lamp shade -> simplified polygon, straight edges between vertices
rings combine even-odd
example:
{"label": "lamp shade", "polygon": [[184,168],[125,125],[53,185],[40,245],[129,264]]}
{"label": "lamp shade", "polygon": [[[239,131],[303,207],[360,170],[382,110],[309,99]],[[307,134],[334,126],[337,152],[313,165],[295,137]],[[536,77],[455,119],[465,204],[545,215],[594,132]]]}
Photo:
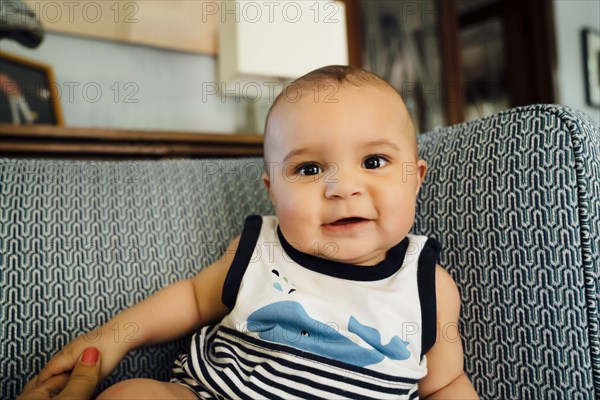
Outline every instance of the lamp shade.
{"label": "lamp shade", "polygon": [[[247,95],[268,82],[274,83],[280,80],[292,80],[316,68],[333,64],[344,65],[348,64],[348,52],[346,28],[345,5],[340,1],[227,1],[222,3],[221,20],[219,35],[219,78],[225,92]],[[259,89],[268,90],[268,85]]]}

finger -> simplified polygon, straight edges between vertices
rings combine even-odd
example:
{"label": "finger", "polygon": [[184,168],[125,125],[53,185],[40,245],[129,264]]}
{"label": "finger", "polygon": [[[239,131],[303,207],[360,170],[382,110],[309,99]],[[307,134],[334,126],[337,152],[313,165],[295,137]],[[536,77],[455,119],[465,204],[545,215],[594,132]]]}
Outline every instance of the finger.
{"label": "finger", "polygon": [[22,393],[30,392],[35,388],[37,380],[38,380],[38,375],[35,375],[33,378],[26,383],[22,390]]}
{"label": "finger", "polygon": [[43,367],[38,376],[37,385],[43,384],[46,380],[55,375],[71,371],[73,367],[73,361],[63,351],[55,356]]}
{"label": "finger", "polygon": [[65,373],[60,375],[55,375],[39,386],[36,386],[36,376],[26,384],[22,392],[16,400],[49,400],[59,392],[66,384],[69,378],[69,374]]}
{"label": "finger", "polygon": [[101,357],[99,351],[94,348],[87,348],[82,354],[79,361],[71,374],[71,377],[65,388],[62,391],[54,400],[61,400],[74,399],[81,400],[91,398],[99,382],[101,363]]}

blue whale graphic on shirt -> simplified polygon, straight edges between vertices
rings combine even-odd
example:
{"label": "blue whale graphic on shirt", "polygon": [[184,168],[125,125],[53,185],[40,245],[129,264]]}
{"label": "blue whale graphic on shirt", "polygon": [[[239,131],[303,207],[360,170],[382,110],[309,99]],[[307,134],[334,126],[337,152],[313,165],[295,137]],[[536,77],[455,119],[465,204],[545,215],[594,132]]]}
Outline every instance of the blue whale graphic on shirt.
{"label": "blue whale graphic on shirt", "polygon": [[356,366],[363,367],[381,362],[386,357],[396,360],[404,360],[410,357],[410,353],[406,346],[409,344],[395,335],[387,345],[382,345],[380,333],[376,329],[363,325],[351,316],[348,325],[348,331],[357,335],[373,348],[369,349],[361,346],[339,333],[336,327],[324,323],[311,318],[300,303],[293,301],[282,301],[270,304],[252,313],[248,318],[247,327],[249,331],[257,332],[261,339],[268,341],[286,345],[332,359]]}

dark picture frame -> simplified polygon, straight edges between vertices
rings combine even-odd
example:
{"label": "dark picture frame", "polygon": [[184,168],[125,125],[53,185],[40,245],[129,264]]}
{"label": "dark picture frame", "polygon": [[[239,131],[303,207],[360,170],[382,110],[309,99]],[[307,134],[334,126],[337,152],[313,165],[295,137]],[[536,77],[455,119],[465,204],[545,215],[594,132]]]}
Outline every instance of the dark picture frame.
{"label": "dark picture frame", "polygon": [[587,104],[593,107],[600,108],[600,31],[590,28],[582,29],[583,64],[585,80],[586,100]]}
{"label": "dark picture frame", "polygon": [[63,117],[58,92],[58,86],[52,68],[45,64],[5,52],[0,52],[0,123],[17,124],[27,124],[64,125]]}

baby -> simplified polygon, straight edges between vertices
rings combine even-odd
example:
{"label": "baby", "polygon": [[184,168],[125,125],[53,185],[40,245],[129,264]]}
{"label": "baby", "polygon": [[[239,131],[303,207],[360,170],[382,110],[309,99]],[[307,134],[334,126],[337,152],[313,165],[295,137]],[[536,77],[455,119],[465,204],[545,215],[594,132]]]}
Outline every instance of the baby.
{"label": "baby", "polygon": [[[99,399],[294,398],[478,398],[463,369],[463,351],[458,328],[460,301],[455,282],[436,262],[441,247],[435,240],[409,233],[414,221],[417,196],[427,169],[425,161],[418,159],[415,131],[405,105],[396,90],[376,75],[353,67],[329,65],[297,79],[276,98],[267,118],[264,142],[265,172],[262,177],[275,207],[276,216],[248,216],[241,235],[232,241],[224,256],[192,278],[169,286],[121,313],[86,337],[101,337],[95,345],[102,353],[102,377],[106,377],[134,345],[130,343],[115,343],[101,331],[134,322],[139,328],[135,346],[170,341],[194,332],[189,349],[175,361],[174,376],[170,383],[136,378],[113,385],[100,395]],[[72,369],[81,351],[90,345],[84,334],[67,345],[41,370],[38,382]]]}

